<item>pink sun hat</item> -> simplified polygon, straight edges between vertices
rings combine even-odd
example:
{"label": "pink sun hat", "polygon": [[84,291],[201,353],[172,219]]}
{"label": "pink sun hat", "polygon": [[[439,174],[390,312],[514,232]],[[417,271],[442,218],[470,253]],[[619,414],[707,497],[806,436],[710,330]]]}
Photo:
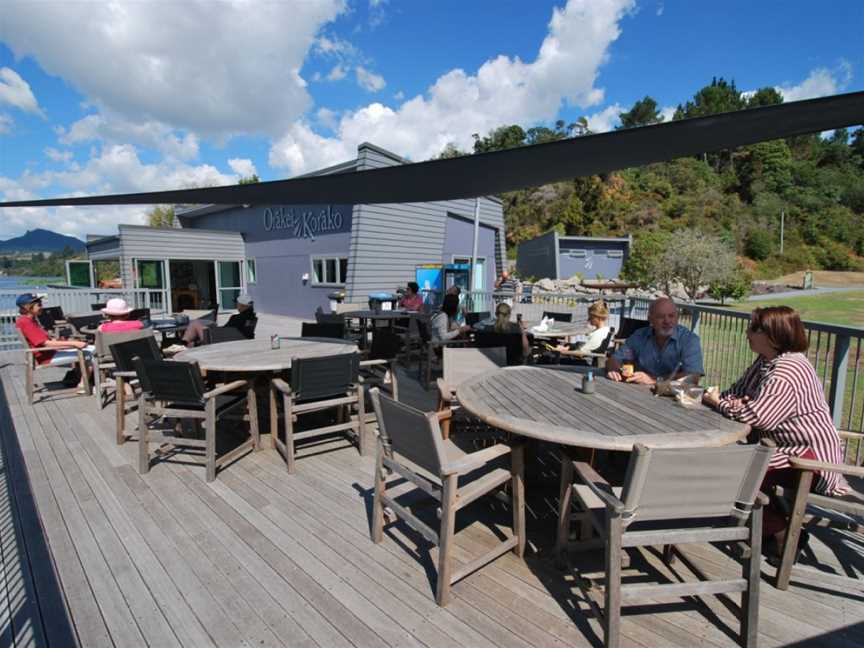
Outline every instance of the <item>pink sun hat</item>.
{"label": "pink sun hat", "polygon": [[124,299],[120,298],[109,299],[106,305],[106,307],[102,309],[102,313],[109,316],[124,316],[129,314],[132,310]]}

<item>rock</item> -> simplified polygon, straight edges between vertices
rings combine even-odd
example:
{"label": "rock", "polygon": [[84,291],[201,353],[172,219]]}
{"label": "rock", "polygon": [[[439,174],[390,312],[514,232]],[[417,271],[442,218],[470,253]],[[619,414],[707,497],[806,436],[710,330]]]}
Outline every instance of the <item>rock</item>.
{"label": "rock", "polygon": [[539,280],[535,283],[535,287],[541,290],[550,292],[556,290],[555,281],[554,283],[552,279],[544,278]]}

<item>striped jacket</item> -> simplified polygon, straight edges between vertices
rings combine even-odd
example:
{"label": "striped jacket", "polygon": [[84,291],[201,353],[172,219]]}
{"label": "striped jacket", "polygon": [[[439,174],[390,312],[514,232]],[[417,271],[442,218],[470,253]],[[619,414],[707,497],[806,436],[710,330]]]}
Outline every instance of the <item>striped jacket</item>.
{"label": "striped jacket", "polygon": [[[843,464],[843,452],[839,436],[834,426],[824,394],[814,369],[803,353],[784,353],[770,361],[760,356],[736,383],[721,394],[718,408],[724,415],[750,425],[762,436],[773,440],[777,447],[769,465],[770,470],[790,467],[789,457],[802,455],[808,448],[814,453],[817,461]],[[819,472],[814,489],[823,494],[842,494],[849,488],[840,473]]]}

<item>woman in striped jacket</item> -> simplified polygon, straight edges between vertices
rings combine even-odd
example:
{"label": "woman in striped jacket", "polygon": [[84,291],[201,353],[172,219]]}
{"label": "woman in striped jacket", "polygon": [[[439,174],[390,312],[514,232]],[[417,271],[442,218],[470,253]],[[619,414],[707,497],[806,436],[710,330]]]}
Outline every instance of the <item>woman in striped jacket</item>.
{"label": "woman in striped jacket", "polygon": [[[705,400],[726,416],[750,425],[759,438],[771,439],[777,446],[761,489],[768,494],[776,484],[794,488],[796,473],[789,461],[790,457],[800,457],[828,463],[843,463],[843,453],[839,436],[834,426],[822,387],[812,366],[806,356],[808,341],[798,313],[789,307],[780,306],[754,309],[747,332],[749,346],[759,356],[739,380],[720,395],[706,395]],[[763,530],[770,561],[776,558],[783,543],[788,522],[781,508],[773,502],[766,508]],[[845,493],[848,485],[839,473],[820,472],[813,484],[813,491],[832,495]],[[802,531],[802,546],[808,537]]]}

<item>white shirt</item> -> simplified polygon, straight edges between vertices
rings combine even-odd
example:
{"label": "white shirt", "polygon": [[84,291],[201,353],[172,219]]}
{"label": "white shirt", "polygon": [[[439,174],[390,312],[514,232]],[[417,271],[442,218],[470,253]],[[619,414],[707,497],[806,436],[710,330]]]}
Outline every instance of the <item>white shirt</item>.
{"label": "white shirt", "polygon": [[610,326],[602,326],[593,331],[587,336],[586,340],[579,350],[588,353],[597,351],[609,335],[610,330]]}

